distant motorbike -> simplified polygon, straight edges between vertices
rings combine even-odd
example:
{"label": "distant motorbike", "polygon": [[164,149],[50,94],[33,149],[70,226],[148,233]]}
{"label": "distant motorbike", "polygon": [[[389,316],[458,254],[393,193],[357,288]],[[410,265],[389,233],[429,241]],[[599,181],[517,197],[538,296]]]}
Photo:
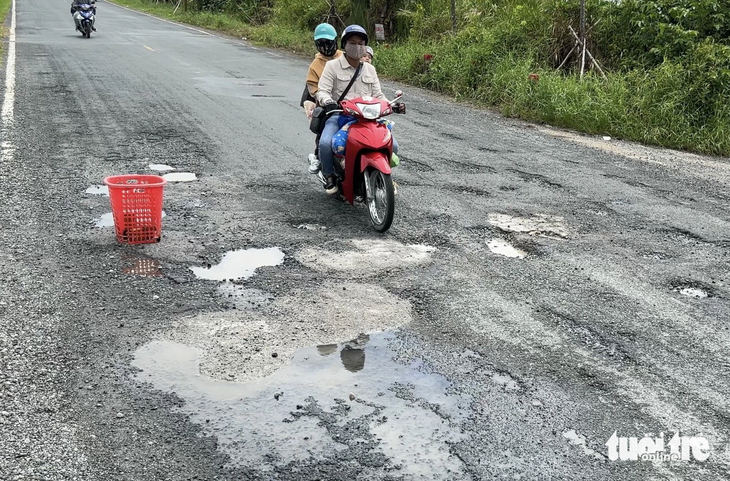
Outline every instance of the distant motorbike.
{"label": "distant motorbike", "polygon": [[76,25],[76,29],[80,31],[83,37],[90,38],[91,32],[96,30],[94,26],[95,22],[95,12],[96,14],[95,0],[93,0],[89,3],[87,3],[72,5],[71,11]]}
{"label": "distant motorbike", "polygon": [[[393,144],[391,132],[385,124],[378,120],[393,113],[393,104],[401,100],[402,92],[398,91],[395,99],[391,102],[369,97],[355,99],[341,102],[341,110],[334,110],[329,114],[340,113],[350,116],[358,121],[349,127],[344,160],[335,161],[335,172],[337,176],[341,194],[345,201],[352,204],[361,199],[366,203],[369,216],[374,229],[379,232],[385,232],[391,226],[394,216],[395,191],[391,176],[391,160],[393,152]],[[318,175],[319,181],[325,184],[326,180],[320,171]]]}

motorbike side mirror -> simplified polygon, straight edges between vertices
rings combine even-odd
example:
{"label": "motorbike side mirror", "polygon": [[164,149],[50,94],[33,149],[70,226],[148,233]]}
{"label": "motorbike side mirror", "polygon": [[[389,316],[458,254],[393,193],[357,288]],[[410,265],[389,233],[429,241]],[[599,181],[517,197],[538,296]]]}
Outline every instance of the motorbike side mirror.
{"label": "motorbike side mirror", "polygon": [[398,90],[395,92],[395,96],[398,98],[402,97],[403,96],[403,92],[400,90]]}

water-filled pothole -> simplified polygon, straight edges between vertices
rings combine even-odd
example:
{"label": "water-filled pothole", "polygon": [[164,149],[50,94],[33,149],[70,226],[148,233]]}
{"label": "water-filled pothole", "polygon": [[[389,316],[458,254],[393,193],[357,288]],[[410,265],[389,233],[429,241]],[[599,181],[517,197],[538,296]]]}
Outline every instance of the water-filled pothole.
{"label": "water-filled pothole", "polygon": [[149,169],[154,171],[163,172],[175,170],[175,168],[168,165],[162,164],[149,164]]}
{"label": "water-filled pothole", "polygon": [[100,195],[109,196],[108,186],[104,185],[93,185],[86,189],[85,193],[93,195]]}
{"label": "water-filled pothole", "polygon": [[679,293],[681,295],[697,299],[703,299],[717,296],[717,290],[711,285],[704,282],[690,279],[675,279],[670,282],[670,286],[673,292]]}
{"label": "water-filled pothole", "polygon": [[95,220],[95,226],[100,228],[105,227],[113,227],[114,225],[113,214],[111,213],[108,213],[104,214]]}
{"label": "water-filled pothole", "polygon": [[194,181],[198,178],[195,173],[179,172],[174,172],[172,173],[164,174],[162,177],[169,182],[187,182]]}
{"label": "water-filled pothole", "polygon": [[296,226],[297,229],[310,230],[314,231],[319,230],[327,230],[326,226],[325,226],[318,224],[313,224],[308,223],[304,224],[300,224]]}
{"label": "water-filled pothole", "polygon": [[524,218],[514,217],[503,214],[489,214],[489,223],[502,230],[507,232],[524,233],[544,237],[551,237],[568,238],[568,233],[563,218],[544,215],[537,215],[531,218]]}
{"label": "water-filled pothole", "polygon": [[495,373],[492,377],[492,382],[503,387],[507,391],[516,391],[520,389],[520,387],[516,381],[508,374],[501,374]]}
{"label": "water-filled pothole", "polygon": [[677,289],[680,294],[691,297],[698,298],[708,298],[708,293],[703,290],[699,288],[693,287],[685,287]]}
{"label": "water-filled pothole", "polygon": [[256,249],[244,249],[227,252],[222,258],[220,263],[214,266],[210,265],[206,267],[192,267],[190,268],[197,277],[202,279],[222,281],[225,280],[245,279],[254,275],[256,269],[260,267],[282,265],[285,255],[279,248],[273,247],[272,248]]}
{"label": "water-filled pothole", "polygon": [[184,344],[168,341],[154,341],[138,349],[132,364],[142,370],[137,379],[149,382],[157,389],[174,393],[184,401],[179,410],[186,414],[208,434],[216,437],[220,447],[236,465],[258,466],[271,463],[282,465],[293,462],[337,462],[339,453],[344,450],[361,463],[378,455],[383,461],[381,469],[385,472],[401,466],[398,472],[409,479],[425,475],[428,479],[463,479],[463,463],[451,453],[451,444],[469,440],[460,425],[469,417],[471,398],[454,393],[450,382],[443,376],[424,372],[419,361],[406,365],[394,361],[395,353],[390,347],[395,338],[391,332],[360,336],[351,342],[299,349],[290,362],[267,378],[245,383],[217,381],[200,374],[199,359],[206,354]]}
{"label": "water-filled pothole", "polygon": [[523,251],[517,249],[508,243],[499,239],[492,239],[488,244],[490,251],[496,254],[512,258],[516,258],[521,259],[525,258],[527,254]]}
{"label": "water-filled pothole", "polygon": [[567,439],[570,444],[581,447],[585,455],[589,455],[599,459],[605,460],[605,456],[603,454],[596,451],[588,447],[587,442],[585,436],[578,433],[573,429],[563,432],[563,437]]}
{"label": "water-filled pothole", "polygon": [[[114,227],[113,213],[110,212],[105,214],[94,220],[95,226],[99,228],[108,227]],[[164,209],[161,216],[163,218],[167,216]]]}

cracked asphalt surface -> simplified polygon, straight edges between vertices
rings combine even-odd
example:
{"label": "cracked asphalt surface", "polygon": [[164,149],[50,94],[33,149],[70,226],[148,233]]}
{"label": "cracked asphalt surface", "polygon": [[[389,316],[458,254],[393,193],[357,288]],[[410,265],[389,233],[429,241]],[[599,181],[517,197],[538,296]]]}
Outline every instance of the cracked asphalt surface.
{"label": "cracked asphalt surface", "polygon": [[[403,157],[393,177],[399,185],[394,226],[383,236],[370,229],[364,209],[329,200],[306,168],[312,140],[298,102],[308,61],[141,15],[105,2],[98,3],[97,33],[87,40],[75,33],[66,2],[18,0],[15,117],[3,134],[0,197],[0,479],[87,480],[453,480],[520,479],[603,480],[730,479],[730,359],[728,161],[578,135],[511,120],[421,91],[385,82],[386,92],[404,89],[410,112],[394,119]],[[165,189],[163,239],[159,244],[133,247],[117,244],[111,227],[96,227],[94,221],[110,211],[109,198],[85,191],[113,173],[149,173],[152,162],[197,174],[195,182],[170,182]],[[610,461],[606,444],[611,436],[638,437],[678,432],[710,441],[707,461]],[[282,263],[259,260],[254,275],[223,282],[196,278],[190,267],[215,267],[228,251],[277,247],[285,255]],[[524,252],[525,258],[511,258],[489,249],[496,239]]]}

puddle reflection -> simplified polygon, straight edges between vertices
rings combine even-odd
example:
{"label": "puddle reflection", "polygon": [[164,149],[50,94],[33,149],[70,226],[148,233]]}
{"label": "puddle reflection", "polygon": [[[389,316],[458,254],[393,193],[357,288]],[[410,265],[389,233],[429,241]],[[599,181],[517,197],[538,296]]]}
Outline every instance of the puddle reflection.
{"label": "puddle reflection", "polygon": [[133,264],[130,266],[122,268],[124,274],[134,275],[144,277],[161,277],[162,275],[161,267],[159,261],[154,259],[133,257],[123,257],[123,262],[127,264]]}

